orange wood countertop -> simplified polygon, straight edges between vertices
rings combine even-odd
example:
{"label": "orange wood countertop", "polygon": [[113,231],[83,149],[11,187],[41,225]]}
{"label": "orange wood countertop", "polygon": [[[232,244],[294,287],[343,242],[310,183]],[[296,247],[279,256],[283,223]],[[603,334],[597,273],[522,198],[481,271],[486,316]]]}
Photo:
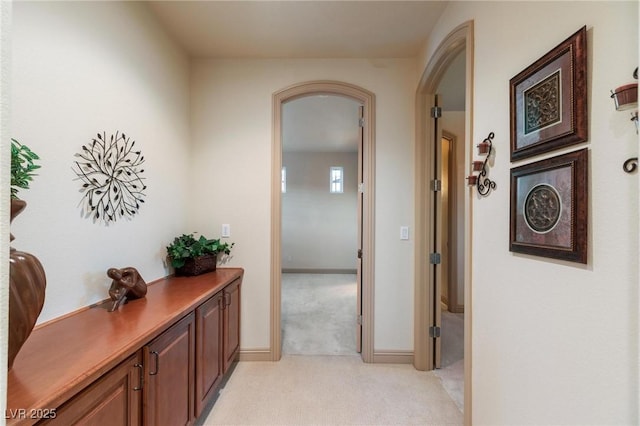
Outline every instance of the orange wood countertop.
{"label": "orange wood countertop", "polygon": [[[121,306],[114,312],[108,312],[111,302],[103,303],[35,329],[16,357],[13,367],[8,373],[6,422],[11,425],[36,423],[39,419],[27,417],[39,410],[54,409],[117,365],[210,297],[235,280],[243,277],[244,270],[240,268],[219,268],[215,271],[194,277],[169,277],[149,283],[148,291],[145,298],[131,301]],[[19,409],[26,409],[26,418],[17,415]]]}

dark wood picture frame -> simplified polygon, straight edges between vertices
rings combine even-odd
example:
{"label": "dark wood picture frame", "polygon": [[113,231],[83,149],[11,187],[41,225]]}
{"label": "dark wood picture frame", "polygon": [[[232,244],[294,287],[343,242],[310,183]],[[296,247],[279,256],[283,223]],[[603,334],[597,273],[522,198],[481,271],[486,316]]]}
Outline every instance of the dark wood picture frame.
{"label": "dark wood picture frame", "polygon": [[579,150],[511,169],[510,243],[510,251],[587,264],[588,178],[588,149]]}
{"label": "dark wood picture frame", "polygon": [[510,120],[511,142],[511,162],[570,145],[586,141],[588,129],[587,80],[587,35],[585,26],[510,80]]}

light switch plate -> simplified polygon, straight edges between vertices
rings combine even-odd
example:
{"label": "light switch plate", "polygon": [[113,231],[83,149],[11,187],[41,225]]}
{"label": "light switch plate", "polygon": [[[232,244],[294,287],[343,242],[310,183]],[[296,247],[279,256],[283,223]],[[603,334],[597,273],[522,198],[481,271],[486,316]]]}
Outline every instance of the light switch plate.
{"label": "light switch plate", "polygon": [[400,229],[400,239],[403,240],[408,240],[409,238],[409,227],[407,226],[401,226]]}
{"label": "light switch plate", "polygon": [[224,224],[222,225],[221,236],[226,238],[229,237],[230,237],[230,225],[228,224]]}

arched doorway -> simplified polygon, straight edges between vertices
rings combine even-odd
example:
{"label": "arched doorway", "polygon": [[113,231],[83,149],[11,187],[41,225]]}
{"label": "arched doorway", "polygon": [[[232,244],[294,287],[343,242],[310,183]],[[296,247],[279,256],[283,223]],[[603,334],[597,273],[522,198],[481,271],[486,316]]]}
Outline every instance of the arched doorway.
{"label": "arched doorway", "polygon": [[295,85],[274,93],[272,100],[273,122],[272,153],[271,244],[271,304],[270,345],[271,359],[275,361],[280,360],[282,349],[281,320],[281,219],[282,215],[281,208],[282,132],[282,104],[302,97],[314,95],[335,95],[347,97],[358,101],[362,106],[362,118],[361,122],[362,140],[361,158],[362,164],[362,180],[360,184],[361,204],[361,254],[353,253],[359,257],[359,272],[361,276],[361,313],[358,321],[361,326],[361,357],[366,362],[373,362],[373,297],[374,269],[373,265],[374,253],[374,177],[375,157],[374,140],[375,118],[375,97],[373,93],[351,84],[333,81],[314,81]]}
{"label": "arched doorway", "polygon": [[[437,87],[452,62],[460,52],[466,49],[465,137],[461,144],[464,150],[464,164],[458,165],[469,170],[473,148],[472,122],[473,90],[473,21],[462,24],[452,31],[440,44],[432,56],[419,83],[416,98],[416,156],[415,195],[416,199],[415,226],[416,232],[415,259],[427,259],[427,261],[417,261],[415,265],[414,330],[414,366],[420,370],[431,370],[436,366],[439,348],[438,338],[439,330],[430,328],[439,326],[439,307],[440,301],[437,283],[439,271],[437,261],[429,263],[430,254],[437,252],[438,236],[434,233],[437,226],[438,200],[433,195],[438,185],[432,185],[433,180],[437,178],[437,146],[440,142],[441,133],[431,116],[432,108],[437,105]],[[464,406],[465,424],[471,424],[471,323],[472,313],[471,284],[471,224],[472,192],[468,191],[464,199],[464,205],[458,207],[462,212],[464,225],[458,230],[463,245],[464,259],[463,272],[465,309],[464,332]]]}

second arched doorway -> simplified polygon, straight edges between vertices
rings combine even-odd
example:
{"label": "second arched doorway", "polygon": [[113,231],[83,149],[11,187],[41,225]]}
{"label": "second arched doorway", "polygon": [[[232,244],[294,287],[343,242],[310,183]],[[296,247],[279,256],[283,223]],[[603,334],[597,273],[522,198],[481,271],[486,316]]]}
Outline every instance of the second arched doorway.
{"label": "second arched doorway", "polygon": [[360,87],[346,83],[333,81],[313,81],[294,85],[274,93],[272,100],[273,122],[272,148],[271,227],[271,298],[270,351],[272,360],[280,360],[282,353],[281,315],[281,261],[282,238],[281,213],[282,125],[282,110],[285,103],[302,97],[317,95],[334,95],[346,97],[359,102],[362,107],[362,117],[360,125],[362,137],[362,144],[360,154],[362,175],[359,184],[359,194],[361,198],[361,245],[359,249],[359,273],[361,273],[361,314],[358,320],[361,326],[361,357],[366,362],[373,362],[374,278],[374,195],[375,139],[374,135],[375,123],[375,98],[374,94]]}

